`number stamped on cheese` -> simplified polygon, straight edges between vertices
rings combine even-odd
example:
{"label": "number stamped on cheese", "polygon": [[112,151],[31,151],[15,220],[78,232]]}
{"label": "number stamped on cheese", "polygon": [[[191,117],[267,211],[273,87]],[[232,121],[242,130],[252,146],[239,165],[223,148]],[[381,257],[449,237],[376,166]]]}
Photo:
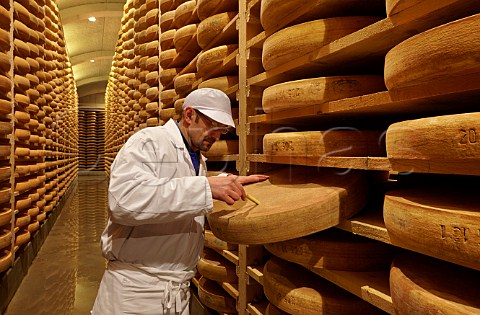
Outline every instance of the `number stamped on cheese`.
{"label": "number stamped on cheese", "polygon": [[441,231],[441,240],[452,241],[455,243],[468,243],[472,242],[473,243],[480,244],[480,228],[475,228],[465,227],[453,225],[440,225]]}
{"label": "number stamped on cheese", "polygon": [[476,129],[474,128],[471,128],[467,129],[460,129],[461,135],[460,145],[461,144],[473,144],[477,143],[477,138]]}

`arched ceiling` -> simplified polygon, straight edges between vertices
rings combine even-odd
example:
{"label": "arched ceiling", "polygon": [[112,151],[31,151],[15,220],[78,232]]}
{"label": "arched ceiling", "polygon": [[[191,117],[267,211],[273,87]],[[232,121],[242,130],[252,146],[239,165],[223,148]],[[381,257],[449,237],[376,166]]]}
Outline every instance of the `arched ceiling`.
{"label": "arched ceiling", "polygon": [[[65,36],[66,43],[78,91],[79,101],[79,107],[104,107],[104,97],[118,35],[124,5],[127,0],[91,0],[87,1],[81,0],[57,0]],[[94,16],[97,20],[93,23],[87,19]]]}

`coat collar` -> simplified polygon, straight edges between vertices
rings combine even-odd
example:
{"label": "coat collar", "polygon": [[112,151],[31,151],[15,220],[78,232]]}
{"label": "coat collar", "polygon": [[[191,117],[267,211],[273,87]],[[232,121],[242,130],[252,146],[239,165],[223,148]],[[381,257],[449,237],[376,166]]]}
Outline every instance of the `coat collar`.
{"label": "coat collar", "polygon": [[[176,148],[181,149],[183,150],[184,154],[188,154],[188,150],[183,140],[183,137],[178,126],[176,121],[172,119],[170,119],[164,126],[167,131],[171,137]],[[205,162],[207,159],[202,153],[200,154],[201,160]]]}

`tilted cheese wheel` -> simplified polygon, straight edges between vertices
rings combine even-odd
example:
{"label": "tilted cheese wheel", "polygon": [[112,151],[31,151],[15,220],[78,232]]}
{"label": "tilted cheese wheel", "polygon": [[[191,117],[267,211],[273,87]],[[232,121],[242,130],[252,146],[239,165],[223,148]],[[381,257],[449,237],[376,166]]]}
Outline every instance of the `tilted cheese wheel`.
{"label": "tilted cheese wheel", "polygon": [[160,19],[160,28],[162,33],[167,31],[173,28],[173,24],[175,15],[175,11],[168,11],[166,12],[161,14]]}
{"label": "tilted cheese wheel", "polygon": [[[385,197],[384,206],[384,219],[392,244],[444,260],[475,269],[480,270],[480,236],[478,232],[478,224],[480,220],[480,212],[478,208],[480,197],[467,181],[464,187],[457,187],[401,189],[388,192]],[[421,234],[421,241],[418,240]]]}
{"label": "tilted cheese wheel", "polygon": [[[6,53],[2,52],[0,52],[0,70],[6,73],[10,71],[10,60]],[[15,58],[17,58],[16,56]]]}
{"label": "tilted cheese wheel", "polygon": [[189,24],[177,30],[174,37],[174,44],[176,49],[179,53],[185,50],[190,51],[188,52],[196,55],[201,49],[197,41],[197,24]]}
{"label": "tilted cheese wheel", "polygon": [[205,239],[204,246],[212,249],[221,251],[222,250],[238,250],[238,245],[236,244],[231,244],[217,238],[210,230],[205,230]]}
{"label": "tilted cheese wheel", "polygon": [[199,281],[199,287],[198,293],[200,301],[206,306],[219,312],[230,313],[236,313],[236,301],[221,288],[217,282],[201,277]]}
{"label": "tilted cheese wheel", "polygon": [[218,140],[211,146],[210,150],[204,153],[204,154],[207,158],[227,155],[234,154],[238,154],[239,150],[239,144],[238,140]]}
{"label": "tilted cheese wheel", "polygon": [[219,238],[228,242],[240,244],[262,244],[282,241],[307,235],[327,229],[352,216],[363,208],[366,202],[368,186],[363,172],[352,170],[346,173],[342,173],[335,169],[319,169],[311,167],[293,167],[271,172],[269,180],[251,185],[245,186],[245,190],[261,202],[258,206],[249,200],[236,202],[232,207],[222,202],[214,202],[214,210],[207,216],[212,232]]}
{"label": "tilted cheese wheel", "polygon": [[174,0],[160,0],[160,11],[162,12],[166,12],[171,10],[174,2]]}
{"label": "tilted cheese wheel", "polygon": [[[225,12],[209,17],[205,19],[199,24],[198,29],[198,33],[197,37],[198,43],[201,48],[205,48],[212,40],[220,34],[223,30],[234,18],[237,14],[237,12]],[[219,44],[233,44],[238,41],[238,32],[235,32],[236,36],[229,38],[225,38],[226,42],[223,42]]]}
{"label": "tilted cheese wheel", "polygon": [[174,49],[168,49],[170,50],[161,51],[159,61],[160,59],[160,66],[165,69],[165,68],[169,68],[169,67],[178,55],[177,51]]}
{"label": "tilted cheese wheel", "polygon": [[395,314],[402,315],[419,314],[469,315],[480,314],[480,276],[478,272],[421,255],[411,253],[399,255],[394,261],[390,273],[390,290]]}
{"label": "tilted cheese wheel", "polygon": [[219,282],[234,283],[238,283],[238,278],[236,274],[236,266],[211,249],[205,248],[201,258],[197,265],[198,271],[205,278]]}
{"label": "tilted cheese wheel", "polygon": [[363,16],[352,16],[350,17],[340,17],[317,20],[296,25],[280,30],[266,39],[263,46],[262,57],[262,63],[265,70],[269,70],[277,67],[289,61],[307,54],[330,43],[335,40],[345,36],[376,22],[381,19],[379,17]]}
{"label": "tilted cheese wheel", "polygon": [[173,104],[178,97],[178,95],[174,89],[167,89],[169,90],[164,90],[160,92],[160,99],[162,104],[162,108],[166,108],[173,107]]}
{"label": "tilted cheese wheel", "polygon": [[270,0],[262,0],[260,16],[262,26],[268,32],[274,31],[285,25],[297,24],[313,20],[341,16],[364,15],[376,15],[381,16],[384,12],[384,0],[376,0],[370,1],[368,6],[361,0],[320,0],[298,1]]}
{"label": "tilted cheese wheel", "polygon": [[160,72],[160,77],[159,77],[161,84],[165,86],[171,83],[174,79],[176,75],[181,72],[183,68],[172,68],[168,69],[165,69]]}
{"label": "tilted cheese wheel", "polygon": [[197,63],[197,72],[203,77],[215,71],[216,75],[219,76],[228,75],[233,73],[238,72],[238,68],[235,64],[231,66],[224,65],[224,60],[233,53],[238,50],[238,45],[223,45],[203,52],[198,58]]}
{"label": "tilted cheese wheel", "polygon": [[480,139],[476,129],[480,117],[480,113],[467,113],[432,117],[405,121],[392,124],[388,129],[386,135],[386,142],[387,156],[392,164],[392,168],[396,169],[398,165],[404,168],[408,167],[424,169],[428,172],[440,173],[471,174],[473,170],[479,171],[480,151]]}
{"label": "tilted cheese wheel", "polygon": [[275,257],[272,257],[265,265],[263,272],[264,284],[264,293],[270,303],[288,313],[293,314],[311,315],[334,314],[338,315],[345,314],[384,314],[381,310],[366,302],[326,280],[306,270],[302,267]]}
{"label": "tilted cheese wheel", "polygon": [[182,27],[188,24],[198,23],[200,21],[197,14],[196,5],[196,1],[194,0],[190,0],[192,1],[187,1],[178,6],[175,11],[174,22],[174,24],[177,29]]}
{"label": "tilted cheese wheel", "polygon": [[201,20],[204,20],[211,16],[215,14],[227,12],[232,11],[238,11],[239,7],[238,0],[197,0],[197,7],[198,15]]}
{"label": "tilted cheese wheel", "polygon": [[175,78],[174,83],[175,91],[176,91],[178,95],[184,95],[192,91],[194,83],[199,79],[199,76],[195,73],[185,73],[187,74],[180,75]]}
{"label": "tilted cheese wheel", "polygon": [[[387,54],[385,60],[385,82],[388,89],[392,91],[420,86],[417,93],[424,95],[433,95],[445,93],[445,89],[452,90],[461,88],[464,84],[464,80],[477,79],[480,72],[480,36],[478,29],[480,22],[480,13],[472,16],[451,22],[426,31],[407,39],[390,50]],[[410,94],[407,89],[406,96]]]}
{"label": "tilted cheese wheel", "polygon": [[208,80],[202,81],[198,86],[198,88],[212,88],[220,90],[224,92],[236,85],[238,85],[238,76],[224,76],[220,77],[214,78]]}
{"label": "tilted cheese wheel", "polygon": [[308,267],[319,268],[323,268],[331,270],[368,271],[384,269],[388,269],[393,258],[392,246],[346,232],[332,228],[312,235],[281,242],[265,244],[265,248],[274,255],[288,261]]}
{"label": "tilted cheese wheel", "polygon": [[174,108],[164,108],[160,110],[160,112],[159,116],[161,120],[165,121],[165,122],[174,117],[176,113]]}
{"label": "tilted cheese wheel", "polygon": [[263,139],[263,153],[270,156],[303,157],[319,161],[329,156],[384,156],[384,149],[381,142],[382,136],[382,132],[353,130],[345,130],[337,129],[325,131],[291,132],[266,134]]}

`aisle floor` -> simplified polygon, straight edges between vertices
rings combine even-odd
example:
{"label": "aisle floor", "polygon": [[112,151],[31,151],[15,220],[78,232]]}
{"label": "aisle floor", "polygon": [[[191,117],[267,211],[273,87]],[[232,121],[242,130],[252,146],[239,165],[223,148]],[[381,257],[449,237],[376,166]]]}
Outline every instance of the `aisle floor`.
{"label": "aisle floor", "polygon": [[33,262],[15,295],[6,310],[5,315],[23,315],[27,314],[44,315],[51,314],[67,315],[71,314],[78,315],[90,314],[105,266],[105,261],[101,254],[100,245],[100,237],[106,223],[107,187],[107,179],[104,175],[95,176],[79,175],[78,180],[78,185],[70,195],[61,213]]}

